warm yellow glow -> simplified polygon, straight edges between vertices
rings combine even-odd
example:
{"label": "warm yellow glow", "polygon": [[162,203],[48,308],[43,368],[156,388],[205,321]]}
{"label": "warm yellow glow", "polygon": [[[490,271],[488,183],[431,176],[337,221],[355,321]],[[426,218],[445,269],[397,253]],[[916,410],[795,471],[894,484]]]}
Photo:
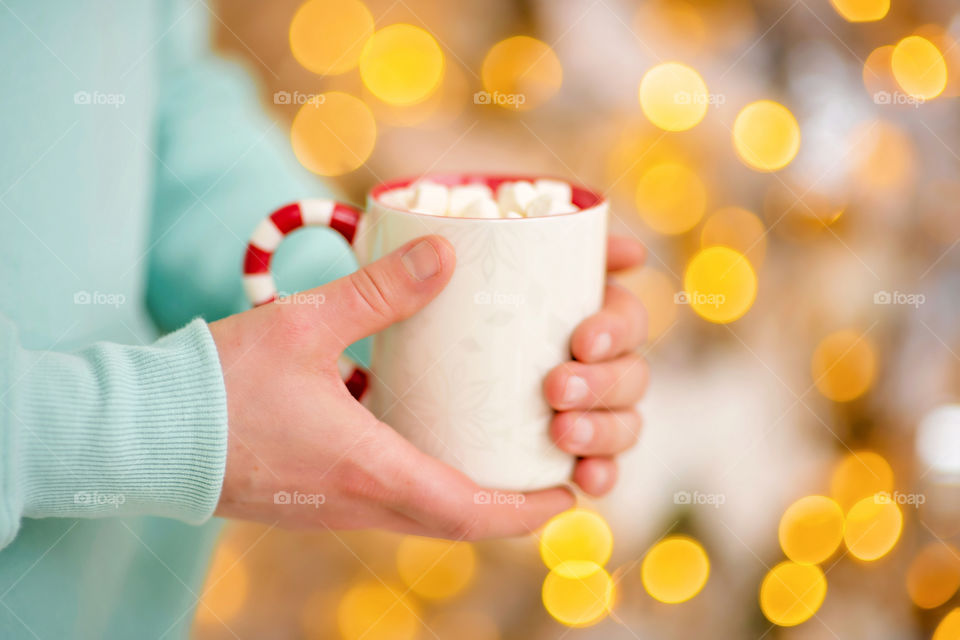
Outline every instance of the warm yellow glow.
{"label": "warm yellow glow", "polygon": [[863,498],[870,497],[878,493],[891,493],[894,488],[894,474],[888,462],[879,454],[866,450],[859,450],[846,454],[835,468],[831,478],[831,495],[845,512]]}
{"label": "warm yellow glow", "polygon": [[383,126],[404,127],[414,127],[437,130],[447,127],[457,119],[464,110],[472,95],[466,76],[458,64],[449,63],[445,66],[443,78],[439,87],[425,100],[416,104],[399,106],[385,103],[377,99],[371,94],[368,103],[377,121]]}
{"label": "warm yellow glow", "polygon": [[453,596],[465,588],[473,578],[475,563],[475,554],[472,545],[466,542],[458,542],[414,536],[406,536],[397,549],[397,566],[400,577],[413,592],[422,597],[430,599],[445,599]]}
{"label": "warm yellow glow", "polygon": [[891,61],[893,73],[898,83],[905,92],[913,97],[928,100],[935,98],[943,92],[947,84],[948,75],[946,62],[940,50],[929,40],[920,36],[909,36],[898,42],[892,54]]}
{"label": "warm yellow glow", "polygon": [[242,554],[231,545],[221,543],[216,549],[196,611],[196,623],[201,624],[213,624],[226,622],[237,615],[246,601],[249,591],[250,575],[242,560]]}
{"label": "warm yellow glow", "polygon": [[823,571],[816,565],[802,564],[786,561],[776,565],[765,577],[760,588],[760,606],[765,617],[773,623],[783,627],[795,626],[811,618],[821,606],[826,596],[827,584]]}
{"label": "warm yellow glow", "polygon": [[594,564],[589,572],[583,571],[582,567],[569,567],[562,563],[550,571],[543,583],[542,592],[542,601],[548,613],[561,623],[573,627],[583,627],[592,625],[603,619],[609,612],[614,597],[614,584],[609,574],[599,565]]}
{"label": "warm yellow glow", "polygon": [[648,266],[644,266],[621,273],[615,274],[615,280],[634,294],[641,302],[645,308],[647,320],[647,342],[655,341],[673,326],[676,317],[677,307],[674,297],[679,286],[665,273]]}
{"label": "warm yellow glow", "polygon": [[657,543],[644,557],[641,568],[641,576],[644,587],[649,594],[658,601],[673,604],[687,601],[697,595],[704,587],[709,577],[709,559],[706,552],[699,542],[684,536],[670,536]]}
{"label": "warm yellow glow", "polygon": [[872,98],[877,99],[879,92],[893,93],[897,86],[892,71],[892,54],[894,49],[894,45],[884,45],[873,50],[865,60],[862,75],[864,85],[868,93]]}
{"label": "warm yellow glow", "polygon": [[636,191],[636,204],[641,218],[654,230],[663,234],[674,235],[688,231],[698,223],[704,214],[707,203],[707,193],[706,188],[699,176],[692,170],[683,164],[670,162],[655,165],[645,172],[638,183]]}
{"label": "warm yellow glow", "polygon": [[342,637],[346,640],[410,640],[417,635],[419,626],[419,613],[413,600],[405,596],[403,588],[385,585],[376,579],[354,585],[348,590],[340,602],[337,613],[338,624]]}
{"label": "warm yellow glow", "polygon": [[766,228],[758,216],[743,208],[732,206],[719,209],[707,218],[701,231],[701,247],[724,246],[731,248],[746,256],[752,266],[759,268],[764,261],[766,249]]}
{"label": "warm yellow glow", "polygon": [[794,159],[798,152],[801,140],[800,128],[793,114],[783,105],[766,99],[749,104],[741,110],[735,121],[733,131],[733,143],[738,155],[745,164],[758,171],[771,172],[784,168]]}
{"label": "warm yellow glow", "polygon": [[432,638],[441,639],[452,638],[456,640],[500,640],[501,634],[495,621],[487,614],[481,611],[470,609],[458,609],[454,610],[445,610],[440,612],[426,621],[426,627],[430,630],[421,636],[427,639]]}
{"label": "warm yellow glow", "polygon": [[933,609],[943,604],[953,597],[960,587],[960,552],[952,544],[937,541],[930,543],[923,548],[912,561],[907,573],[906,586],[911,599],[917,607],[927,609]]}
{"label": "warm yellow glow", "polygon": [[684,279],[684,289],[687,301],[696,313],[708,321],[720,324],[732,322],[743,316],[753,304],[757,290],[757,277],[748,260],[740,253],[727,247],[717,246],[702,250],[693,257],[687,267]]}
{"label": "warm yellow glow", "polygon": [[540,550],[541,558],[548,568],[557,571],[573,571],[578,573],[567,577],[576,577],[585,572],[592,572],[595,565],[603,566],[609,559],[612,553],[613,541],[612,533],[606,521],[598,514],[587,509],[575,508],[557,515],[546,524],[540,538]]}
{"label": "warm yellow glow", "polygon": [[844,515],[839,505],[833,500],[824,496],[807,496],[791,504],[781,518],[778,534],[781,547],[789,559],[800,564],[818,564],[830,557],[839,546],[843,538]]}
{"label": "warm yellow glow", "polygon": [[289,43],[294,57],[303,66],[314,73],[323,74],[341,74],[357,66],[364,45],[374,30],[374,20],[366,6],[358,0],[310,0],[300,6],[292,19],[289,30]]}
{"label": "warm yellow glow", "polygon": [[370,109],[360,100],[343,92],[329,92],[322,95],[322,99],[304,104],[295,116],[291,129],[291,140],[294,152],[301,164],[314,173],[325,176],[335,176],[345,174],[361,166],[371,154],[375,144],[377,132],[376,123]]}
{"label": "warm yellow glow", "polygon": [[307,640],[322,640],[336,635],[336,621],[330,613],[336,609],[340,594],[335,589],[325,589],[312,592],[306,599],[299,614],[300,629]]}
{"label": "warm yellow glow", "polygon": [[655,126],[668,131],[682,131],[690,129],[702,121],[708,108],[709,96],[706,85],[701,76],[691,67],[678,63],[664,63],[654,67],[645,74],[639,87],[639,98],[642,110],[647,117]]}
{"label": "warm yellow glow", "polygon": [[906,131],[893,122],[886,120],[872,120],[857,125],[850,135],[854,151],[854,164],[856,178],[869,193],[907,188],[912,185],[916,170],[916,154],[913,141]]}
{"label": "warm yellow glow", "polygon": [[886,555],[894,546],[899,538],[903,523],[903,516],[898,506],[885,494],[877,494],[859,501],[847,512],[844,534],[844,540],[851,555],[865,561],[873,561]]}
{"label": "warm yellow glow", "polygon": [[411,105],[427,99],[438,87],[443,77],[445,62],[443,52],[434,37],[422,28],[408,24],[394,24],[377,31],[367,42],[363,49],[359,64],[361,77],[365,86],[379,99],[393,105]]}
{"label": "warm yellow glow", "polygon": [[837,402],[848,402],[861,396],[870,388],[875,378],[877,365],[875,349],[871,341],[865,336],[851,330],[841,330],[826,336],[818,345],[813,354],[811,362],[811,374],[816,388],[826,397]]}
{"label": "warm yellow glow", "polygon": [[849,22],[867,22],[880,20],[886,16],[890,8],[890,0],[830,0],[832,4],[838,13]]}
{"label": "warm yellow glow", "polygon": [[955,608],[947,614],[937,627],[932,637],[932,640],[960,640],[960,608]]}
{"label": "warm yellow glow", "polygon": [[495,104],[510,110],[526,110],[536,108],[550,99],[562,86],[563,72],[561,63],[550,46],[539,40],[526,36],[514,36],[498,42],[490,50],[483,61],[481,74],[488,104]]}

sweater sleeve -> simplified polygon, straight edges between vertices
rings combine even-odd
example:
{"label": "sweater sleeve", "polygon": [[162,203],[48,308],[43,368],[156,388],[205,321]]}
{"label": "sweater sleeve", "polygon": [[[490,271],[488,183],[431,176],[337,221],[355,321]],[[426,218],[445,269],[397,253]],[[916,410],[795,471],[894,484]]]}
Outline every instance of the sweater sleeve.
{"label": "sweater sleeve", "polygon": [[0,549],[14,540],[21,518],[157,515],[199,524],[211,515],[218,501],[226,455],[227,421],[225,395],[217,350],[205,323],[200,319],[148,346],[128,346],[100,342],[76,354],[24,350],[19,346],[13,324],[0,316]]}

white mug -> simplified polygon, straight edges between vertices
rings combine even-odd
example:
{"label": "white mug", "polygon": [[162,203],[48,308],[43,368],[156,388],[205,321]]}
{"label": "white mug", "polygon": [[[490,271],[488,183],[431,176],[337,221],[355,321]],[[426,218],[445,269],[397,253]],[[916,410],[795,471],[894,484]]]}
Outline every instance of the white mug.
{"label": "white mug", "polygon": [[523,491],[555,486],[569,481],[575,459],[555,446],[547,433],[553,412],[544,399],[543,379],[552,368],[570,359],[570,337],[575,327],[602,306],[605,273],[608,202],[595,192],[572,184],[573,202],[581,210],[568,214],[516,219],[488,219],[433,216],[394,208],[381,202],[380,195],[425,179],[450,186],[483,183],[495,191],[501,182],[537,179],[527,176],[452,174],[403,179],[382,184],[369,191],[366,213],[331,200],[306,200],[281,207],[261,223],[251,238],[244,267],[244,286],[253,305],[271,303],[278,295],[269,267],[271,256],[286,234],[304,225],[330,226],[355,246],[361,265],[375,260],[417,237],[434,233],[445,237],[455,247],[457,262],[451,280],[434,300],[412,317],[374,336],[370,374],[344,359],[341,367],[348,389],[376,415],[425,452],[461,470],[477,483],[490,488]]}

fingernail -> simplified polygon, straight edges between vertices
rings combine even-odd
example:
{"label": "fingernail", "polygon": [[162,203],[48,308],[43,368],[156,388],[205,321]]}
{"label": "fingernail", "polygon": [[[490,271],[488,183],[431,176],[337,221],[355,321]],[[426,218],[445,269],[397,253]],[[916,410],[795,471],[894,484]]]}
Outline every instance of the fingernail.
{"label": "fingernail", "polygon": [[578,376],[570,376],[565,384],[563,395],[563,402],[566,404],[573,404],[579,401],[585,397],[589,389],[585,380]]}
{"label": "fingernail", "polygon": [[573,445],[580,446],[586,445],[592,440],[594,433],[594,429],[592,421],[588,418],[584,416],[578,416],[571,425],[567,436],[569,443]]}
{"label": "fingernail", "polygon": [[610,333],[605,332],[600,334],[594,339],[590,352],[591,359],[595,360],[607,356],[612,346],[612,337]]}
{"label": "fingernail", "polygon": [[422,281],[437,275],[441,269],[440,258],[437,252],[433,246],[429,241],[423,240],[411,248],[402,256],[401,261],[410,275],[418,281]]}

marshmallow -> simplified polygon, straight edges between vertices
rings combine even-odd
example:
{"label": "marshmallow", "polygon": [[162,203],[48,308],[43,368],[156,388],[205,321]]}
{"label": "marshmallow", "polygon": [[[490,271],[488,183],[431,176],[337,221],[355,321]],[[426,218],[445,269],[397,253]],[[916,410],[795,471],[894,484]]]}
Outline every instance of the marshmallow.
{"label": "marshmallow", "polygon": [[539,179],[534,182],[534,186],[538,194],[550,196],[559,209],[561,203],[568,205],[572,202],[572,189],[570,185],[563,181],[548,179]]}
{"label": "marshmallow", "polygon": [[579,209],[569,202],[558,201],[553,194],[540,194],[530,201],[525,210],[527,217],[538,217],[563,214],[575,212]]}
{"label": "marshmallow", "polygon": [[500,209],[495,201],[491,198],[482,198],[473,201],[461,210],[459,217],[466,218],[501,218]]}
{"label": "marshmallow", "polygon": [[462,210],[475,201],[481,199],[493,199],[493,192],[489,187],[483,184],[466,184],[468,185],[455,186],[451,188],[449,193],[448,214],[454,216],[460,216]]}
{"label": "marshmallow", "polygon": [[509,211],[505,213],[503,217],[509,219],[523,218],[526,217],[522,214],[513,211]]}
{"label": "marshmallow", "polygon": [[516,182],[505,182],[500,185],[497,192],[497,200],[501,210],[504,212],[511,211],[525,211],[526,207],[537,195],[537,191],[530,182],[522,181]]}
{"label": "marshmallow", "polygon": [[406,210],[410,208],[413,197],[413,191],[410,189],[395,189],[382,193],[379,198],[381,203],[389,207]]}
{"label": "marshmallow", "polygon": [[410,206],[411,211],[428,214],[444,216],[447,211],[449,198],[449,193],[447,187],[443,185],[427,181],[417,182],[413,187],[413,197]]}

